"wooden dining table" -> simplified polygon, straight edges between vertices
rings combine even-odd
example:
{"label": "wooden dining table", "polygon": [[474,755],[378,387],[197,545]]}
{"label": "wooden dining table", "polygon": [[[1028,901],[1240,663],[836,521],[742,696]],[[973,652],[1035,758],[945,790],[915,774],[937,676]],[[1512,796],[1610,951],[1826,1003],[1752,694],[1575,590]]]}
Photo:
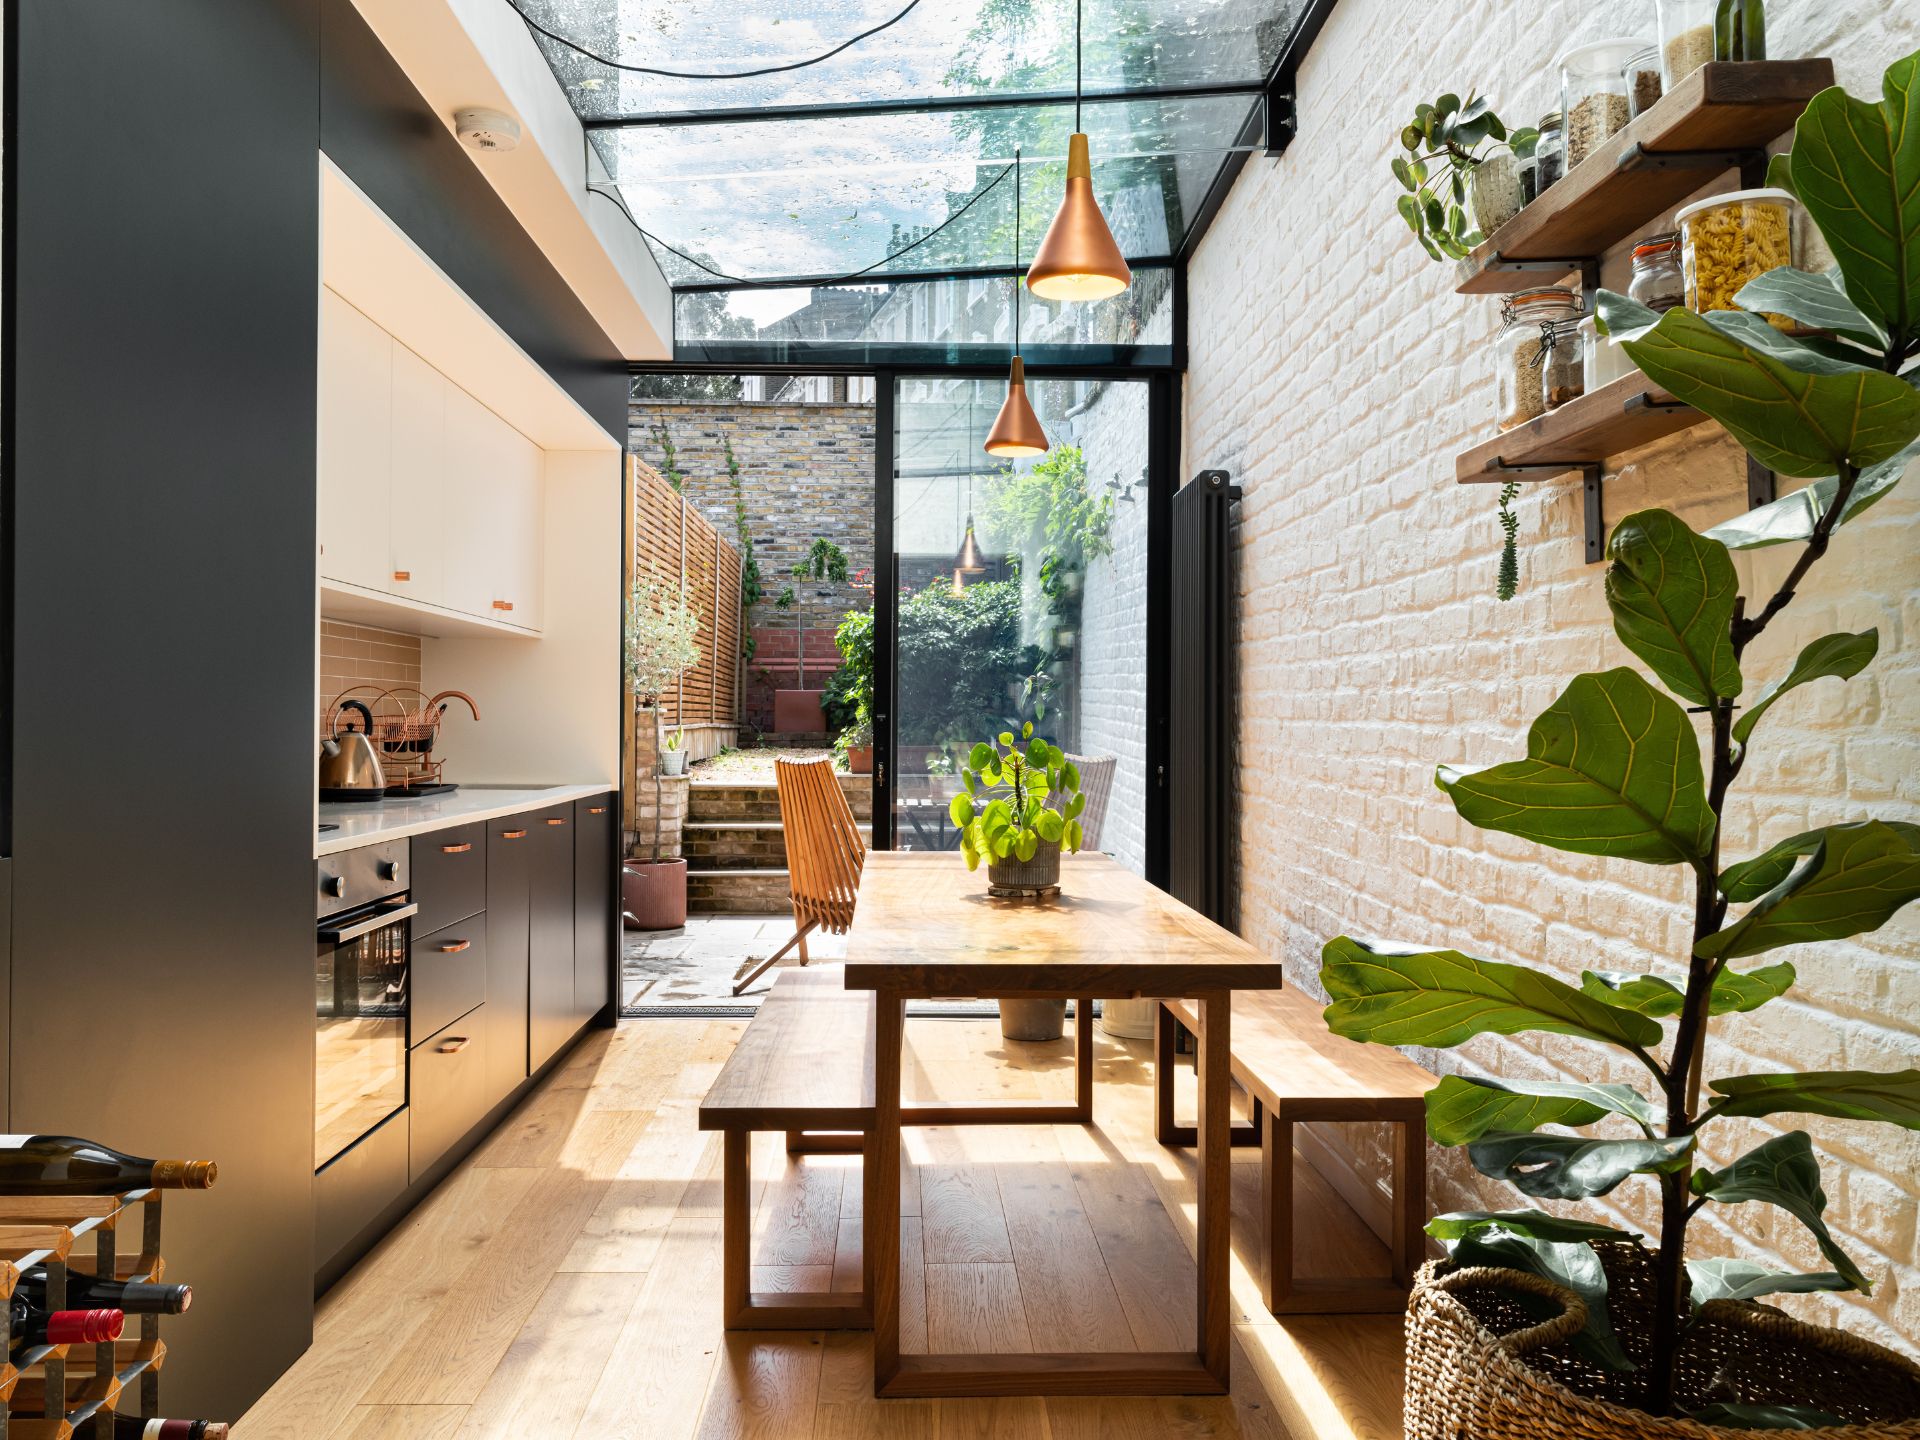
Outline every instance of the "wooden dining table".
{"label": "wooden dining table", "polygon": [[[868,854],[846,952],[845,987],[876,992],[873,1059],[876,1108],[866,1178],[865,1261],[873,1302],[875,1394],[881,1397],[1221,1394],[1229,1388],[1230,1022],[1232,991],[1280,987],[1283,967],[1225,929],[1102,855],[1063,856],[1059,895],[1019,901],[988,897],[985,873],[969,872],[953,854],[880,851]],[[1177,997],[1194,1001],[1198,1016],[1196,1348],[1188,1352],[901,1354],[900,1180],[903,1124],[1092,1123],[1091,997],[1108,998]],[[1005,1102],[935,1106],[902,1097],[905,1008],[908,1000],[955,996],[1076,1000],[1076,1104]]]}

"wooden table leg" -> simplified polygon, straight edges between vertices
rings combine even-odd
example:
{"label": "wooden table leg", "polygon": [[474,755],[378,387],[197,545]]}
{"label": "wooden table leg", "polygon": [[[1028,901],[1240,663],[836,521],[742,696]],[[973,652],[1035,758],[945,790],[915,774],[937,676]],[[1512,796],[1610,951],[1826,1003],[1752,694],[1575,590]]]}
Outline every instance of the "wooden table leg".
{"label": "wooden table leg", "polygon": [[1231,993],[1220,991],[1197,997],[1200,1025],[1197,1036],[1197,1067],[1199,1074],[1197,1177],[1197,1332],[1200,1363],[1225,1391],[1230,1385],[1231,1327],[1229,1277],[1230,1249],[1231,1122],[1230,1093]]}
{"label": "wooden table leg", "polygon": [[883,991],[877,996],[874,1068],[876,1105],[870,1152],[871,1200],[863,1223],[864,1265],[871,1265],[876,1397],[900,1371],[900,1321],[901,1097],[905,1001],[897,994]]}
{"label": "wooden table leg", "polygon": [[1094,1059],[1093,1000],[1084,997],[1075,999],[1076,1091],[1076,1105],[1079,1123],[1091,1124],[1093,1119]]}
{"label": "wooden table leg", "polygon": [[1155,1066],[1154,1090],[1155,1106],[1155,1136],[1158,1143],[1171,1146],[1191,1143],[1188,1131],[1176,1124],[1174,1098],[1174,1067],[1176,1060],[1177,1024],[1167,1006],[1156,1001],[1154,1024]]}
{"label": "wooden table leg", "polygon": [[750,1240],[752,1228],[750,1169],[750,1133],[731,1128],[723,1134],[723,1313],[727,1327],[732,1328],[746,1315],[750,1302]]}

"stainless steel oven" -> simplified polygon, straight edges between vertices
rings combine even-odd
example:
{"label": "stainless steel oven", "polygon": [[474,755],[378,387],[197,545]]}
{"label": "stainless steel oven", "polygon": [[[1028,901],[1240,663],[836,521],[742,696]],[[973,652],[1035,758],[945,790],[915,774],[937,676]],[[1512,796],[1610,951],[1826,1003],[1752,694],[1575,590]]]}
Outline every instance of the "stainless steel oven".
{"label": "stainless steel oven", "polygon": [[418,909],[408,895],[408,845],[401,839],[323,857],[318,863],[315,1060],[315,1169],[321,1168],[407,1105],[410,919]]}

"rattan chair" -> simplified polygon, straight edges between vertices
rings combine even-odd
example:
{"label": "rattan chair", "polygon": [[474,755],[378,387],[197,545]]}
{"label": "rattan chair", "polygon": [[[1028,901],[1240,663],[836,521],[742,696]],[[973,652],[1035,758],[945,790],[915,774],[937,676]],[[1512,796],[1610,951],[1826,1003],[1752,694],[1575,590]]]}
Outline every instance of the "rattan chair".
{"label": "rattan chair", "polygon": [[867,847],[829,760],[798,761],[775,759],[777,789],[786,850],[795,933],[776,953],[758,964],[732,988],[737,996],[797,945],[802,967],[809,963],[806,936],[816,929],[843,935],[851,925]]}
{"label": "rattan chair", "polygon": [[1117,768],[1117,757],[1111,755],[1089,756],[1069,754],[1069,758],[1080,772],[1081,786],[1086,802],[1081,818],[1083,833],[1082,849],[1086,851],[1100,851],[1105,818]]}

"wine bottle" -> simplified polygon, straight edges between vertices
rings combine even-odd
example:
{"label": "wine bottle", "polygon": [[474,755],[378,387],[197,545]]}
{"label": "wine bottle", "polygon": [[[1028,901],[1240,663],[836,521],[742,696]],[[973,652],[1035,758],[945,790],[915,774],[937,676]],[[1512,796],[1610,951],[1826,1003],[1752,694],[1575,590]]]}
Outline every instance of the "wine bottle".
{"label": "wine bottle", "polygon": [[[192,1295],[191,1286],[142,1282],[124,1282],[102,1279],[80,1271],[69,1269],[66,1297],[68,1308],[116,1308],[128,1314],[181,1314],[190,1306]],[[47,1268],[36,1266],[21,1272],[16,1290],[36,1305],[44,1307],[46,1303]]]}
{"label": "wine bottle", "polygon": [[124,1312],[117,1309],[70,1309],[49,1312],[31,1303],[24,1295],[16,1294],[11,1299],[11,1352],[16,1355],[24,1350],[44,1345],[62,1345],[105,1342],[118,1339],[124,1327]]}
{"label": "wine bottle", "polygon": [[199,1420],[147,1419],[115,1413],[111,1433],[115,1440],[227,1440],[230,1426],[225,1422]]}
{"label": "wine bottle", "polygon": [[145,1188],[206,1189],[213,1184],[218,1169],[214,1161],[150,1160],[127,1155],[91,1141],[67,1136],[39,1135],[0,1135],[0,1194],[37,1195],[115,1194]]}

